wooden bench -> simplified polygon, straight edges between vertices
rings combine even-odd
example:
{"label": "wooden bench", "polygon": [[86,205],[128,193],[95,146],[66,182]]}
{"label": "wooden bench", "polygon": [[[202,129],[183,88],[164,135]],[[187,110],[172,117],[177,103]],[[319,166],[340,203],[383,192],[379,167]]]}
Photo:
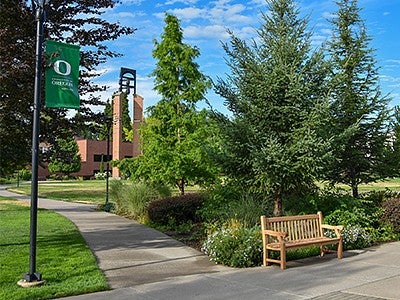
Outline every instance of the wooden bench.
{"label": "wooden bench", "polygon": [[[286,267],[286,251],[290,249],[295,249],[312,246],[320,246],[321,252],[321,256],[328,252],[333,252],[324,246],[338,244],[337,251],[337,256],[340,260],[343,255],[343,251],[341,230],[343,230],[344,226],[334,226],[322,224],[322,213],[318,212],[318,214],[293,216],[275,217],[268,218],[261,215],[261,225],[263,245],[263,266],[267,266],[269,262],[280,264],[280,267],[283,271]],[[280,260],[269,258],[268,253],[269,250],[276,251],[280,251]],[[333,230],[337,236],[333,238],[326,237],[323,230]]]}

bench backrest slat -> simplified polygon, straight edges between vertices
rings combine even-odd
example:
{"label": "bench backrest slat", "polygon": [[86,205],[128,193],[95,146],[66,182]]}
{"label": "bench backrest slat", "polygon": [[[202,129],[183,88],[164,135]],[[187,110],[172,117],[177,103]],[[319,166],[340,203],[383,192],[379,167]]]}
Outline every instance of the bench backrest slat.
{"label": "bench backrest slat", "polygon": [[262,224],[263,229],[271,230],[281,232],[286,232],[287,234],[286,240],[291,241],[300,240],[323,237],[323,233],[321,225],[322,221],[322,213],[317,214],[298,216],[291,216],[277,217],[265,218],[265,224]]}

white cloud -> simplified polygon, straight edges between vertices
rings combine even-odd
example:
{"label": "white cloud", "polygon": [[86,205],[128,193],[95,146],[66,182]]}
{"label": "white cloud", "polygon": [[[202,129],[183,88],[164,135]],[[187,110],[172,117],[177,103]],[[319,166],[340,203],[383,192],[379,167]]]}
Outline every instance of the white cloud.
{"label": "white cloud", "polygon": [[164,19],[165,17],[165,12],[158,12],[160,13],[155,13],[153,14],[156,18],[160,19]]}
{"label": "white cloud", "polygon": [[397,88],[400,87],[400,78],[386,75],[381,75],[380,77],[381,81],[387,82],[389,87]]}
{"label": "white cloud", "polygon": [[238,24],[239,23],[245,24],[253,23],[254,19],[253,17],[244,14],[247,7],[241,4],[230,5],[228,1],[222,0],[215,4],[217,5],[211,8],[208,13],[209,15],[208,19],[211,23],[218,24],[224,24],[226,25],[234,23]]}
{"label": "white cloud", "polygon": [[189,5],[191,4],[195,4],[199,1],[195,0],[170,0],[165,2],[165,5],[172,5],[176,3],[180,3]]}
{"label": "white cloud", "polygon": [[189,26],[184,28],[184,36],[188,38],[208,38],[221,39],[225,39],[229,37],[226,27],[219,25],[210,25],[208,26]]}
{"label": "white cloud", "polygon": [[121,6],[137,5],[138,6],[142,4],[142,3],[146,1],[147,0],[120,0],[118,4]]}
{"label": "white cloud", "polygon": [[115,15],[121,18],[131,18],[135,17],[136,14],[135,14],[131,12],[120,12],[116,14]]}
{"label": "white cloud", "polygon": [[253,4],[257,6],[266,6],[267,4],[268,3],[264,0],[252,0],[248,2],[250,3],[248,4]]}
{"label": "white cloud", "polygon": [[389,63],[400,64],[400,60],[392,59],[390,59],[388,60],[385,61]]}
{"label": "white cloud", "polygon": [[170,10],[171,13],[181,20],[189,20],[197,18],[205,18],[207,13],[208,12],[204,9],[197,8],[193,7],[189,7],[181,9],[176,9]]}
{"label": "white cloud", "polygon": [[239,37],[240,39],[249,40],[247,39],[257,38],[256,29],[253,27],[248,26],[232,30],[235,36]]}
{"label": "white cloud", "polygon": [[327,41],[327,36],[323,35],[312,35],[311,40],[312,44],[316,46],[320,46],[323,43]]}

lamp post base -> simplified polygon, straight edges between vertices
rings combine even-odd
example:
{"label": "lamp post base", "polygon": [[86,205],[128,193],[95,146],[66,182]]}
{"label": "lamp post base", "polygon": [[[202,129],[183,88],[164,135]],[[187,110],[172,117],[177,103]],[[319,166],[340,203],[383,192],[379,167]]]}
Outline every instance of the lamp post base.
{"label": "lamp post base", "polygon": [[30,274],[31,273],[26,273],[24,276],[24,278],[17,282],[18,285],[25,288],[37,286],[41,285],[45,283],[45,280],[43,280],[41,275],[40,273],[36,273]]}

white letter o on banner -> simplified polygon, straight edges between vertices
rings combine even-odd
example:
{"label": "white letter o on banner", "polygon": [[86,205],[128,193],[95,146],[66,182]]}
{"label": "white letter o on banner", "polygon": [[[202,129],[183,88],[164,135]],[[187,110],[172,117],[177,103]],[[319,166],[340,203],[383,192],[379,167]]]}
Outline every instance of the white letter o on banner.
{"label": "white letter o on banner", "polygon": [[[67,61],[61,60],[57,60],[54,64],[54,70],[57,74],[66,76],[70,74],[71,72],[71,66]],[[60,64],[64,64],[65,66],[65,70],[63,73],[60,69]]]}

